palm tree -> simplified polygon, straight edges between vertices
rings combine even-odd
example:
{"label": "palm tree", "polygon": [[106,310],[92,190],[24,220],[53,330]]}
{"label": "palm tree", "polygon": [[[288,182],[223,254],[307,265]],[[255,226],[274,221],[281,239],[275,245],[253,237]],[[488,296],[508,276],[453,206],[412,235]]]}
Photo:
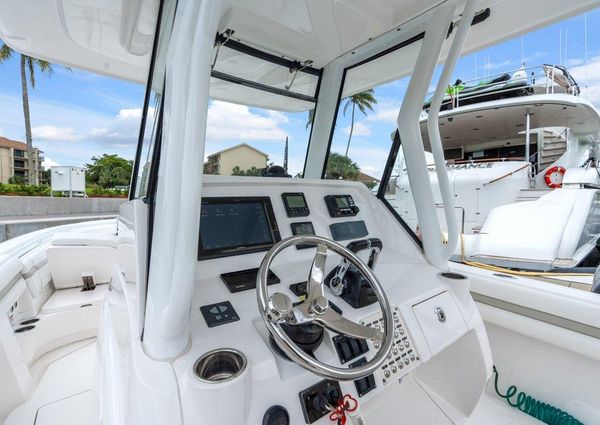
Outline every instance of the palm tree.
{"label": "palm tree", "polygon": [[360,170],[359,166],[348,157],[332,151],[329,156],[326,171],[326,179],[333,179],[357,180],[359,175]]}
{"label": "palm tree", "polygon": [[354,124],[355,118],[355,110],[356,106],[366,117],[367,113],[367,109],[373,112],[373,105],[378,102],[374,96],[374,92],[373,88],[368,90],[364,91],[348,97],[344,108],[343,112],[344,116],[350,106],[352,108],[351,123],[350,131],[346,149],[345,156],[348,156],[348,152],[353,131]]}
{"label": "palm tree", "polygon": [[[35,69],[37,68],[41,73],[45,74],[49,77],[53,76],[54,71],[51,63],[47,61],[20,54],[20,67],[23,109],[24,115],[28,162],[28,180],[29,184],[38,184],[38,174],[34,167],[32,138],[30,116],[28,89],[28,78],[32,89],[35,89]],[[13,56],[14,52],[7,44],[3,43],[0,49],[0,63],[7,61]]]}

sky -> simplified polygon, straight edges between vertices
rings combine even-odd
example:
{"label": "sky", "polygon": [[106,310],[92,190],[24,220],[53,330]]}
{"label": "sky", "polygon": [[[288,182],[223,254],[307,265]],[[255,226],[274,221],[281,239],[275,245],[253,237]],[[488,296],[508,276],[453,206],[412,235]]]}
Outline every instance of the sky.
{"label": "sky", "polygon": [[[79,166],[89,162],[92,156],[114,153],[133,160],[138,134],[145,87],[141,85],[109,78],[84,71],[55,65],[52,78],[37,74],[35,90],[30,90],[31,117],[34,145],[44,151],[45,166],[60,165]],[[463,81],[516,70],[524,61],[527,67],[548,63],[566,65],[582,87],[582,95],[600,108],[600,8],[587,13],[587,67],[585,60],[585,35],[584,14],[463,57],[459,60],[451,81],[459,78]],[[294,175],[303,169],[310,130],[306,128],[307,113],[282,113],[211,100],[209,107],[206,154],[244,142],[266,152],[274,163],[282,165],[285,139],[289,137],[289,170]],[[367,116],[357,113],[349,155],[365,173],[377,177],[381,176],[390,147],[390,133],[394,130],[396,118],[408,81],[404,79],[374,88],[378,102]],[[0,136],[25,141],[18,54],[0,66]],[[350,114],[343,115],[340,108],[332,145],[332,151],[344,153],[350,126]],[[438,67],[431,86],[432,91],[441,67]]]}

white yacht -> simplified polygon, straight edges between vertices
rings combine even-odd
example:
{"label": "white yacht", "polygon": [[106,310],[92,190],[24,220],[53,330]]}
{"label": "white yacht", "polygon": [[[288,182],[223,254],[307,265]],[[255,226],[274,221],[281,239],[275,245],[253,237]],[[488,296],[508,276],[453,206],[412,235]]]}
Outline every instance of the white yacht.
{"label": "white yacht", "polygon": [[[448,224],[443,242],[418,119],[435,68],[440,61],[445,65],[428,114],[438,114],[450,75],[460,55],[595,7],[598,1],[360,0],[162,0],[103,1],[39,0],[35,2],[0,0],[0,37],[18,52],[148,85],[129,201],[123,205],[117,219],[44,229],[0,243],[0,419],[5,425],[128,424],[413,424],[599,424],[600,412],[600,298],[595,294],[462,265],[449,265],[459,233],[437,124],[427,129]],[[203,176],[207,112],[210,98],[281,111],[316,110],[302,178],[280,178],[276,167],[264,177]],[[404,77],[411,77],[398,117],[399,136],[391,148],[381,190],[375,196],[362,183],[322,179],[341,95]],[[401,141],[422,238],[418,238],[384,197]]]}
{"label": "white yacht", "polygon": [[[597,266],[599,257],[596,242],[600,234],[597,206],[599,200],[600,174],[598,167],[600,140],[600,113],[588,100],[580,96],[579,86],[563,66],[544,65],[466,82],[457,82],[461,90],[444,97],[439,118],[439,125],[454,201],[457,222],[463,237],[456,254],[457,261],[466,256],[472,260],[504,267],[543,271],[578,267],[578,271],[588,271],[587,266]],[[418,220],[406,167],[401,156],[395,174],[388,185],[386,197],[409,226],[416,230]],[[440,220],[444,221],[443,206],[434,165],[430,164],[429,168]],[[431,151],[427,128],[430,102],[426,102],[421,120],[421,132],[426,150]]]}

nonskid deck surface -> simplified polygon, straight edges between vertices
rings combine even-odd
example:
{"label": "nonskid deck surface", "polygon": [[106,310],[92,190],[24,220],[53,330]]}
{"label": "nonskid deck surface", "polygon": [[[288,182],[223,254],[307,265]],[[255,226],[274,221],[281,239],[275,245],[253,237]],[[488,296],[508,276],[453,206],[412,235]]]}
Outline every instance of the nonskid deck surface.
{"label": "nonskid deck surface", "polygon": [[90,339],[89,342],[72,344],[73,350],[67,354],[51,361],[47,367],[28,401],[11,412],[3,425],[95,425],[100,424],[99,416],[99,396],[96,385],[98,372],[97,348],[96,339]]}

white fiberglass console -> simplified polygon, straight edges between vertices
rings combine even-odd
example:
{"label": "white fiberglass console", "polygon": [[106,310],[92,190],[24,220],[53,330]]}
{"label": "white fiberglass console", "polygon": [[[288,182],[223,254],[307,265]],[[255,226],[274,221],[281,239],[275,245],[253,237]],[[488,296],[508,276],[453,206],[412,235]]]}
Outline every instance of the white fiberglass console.
{"label": "white fiberglass console", "polygon": [[[401,416],[403,423],[460,423],[466,420],[479,400],[491,371],[491,356],[482,320],[469,293],[469,281],[461,276],[442,272],[426,263],[417,242],[407,233],[388,207],[361,183],[338,181],[273,178],[232,178],[205,176],[204,182],[201,233],[199,240],[196,289],[192,306],[192,339],[189,351],[174,363],[180,386],[185,423],[262,424],[330,423],[327,407],[346,393],[356,399],[365,424],[382,424]],[[313,234],[347,245],[372,268],[391,306],[393,325],[391,352],[373,373],[361,379],[345,381],[327,380],[287,359],[270,337],[257,305],[256,270],[272,245],[295,234]],[[320,335],[314,328],[293,337],[319,361],[335,367],[356,367],[371,361],[380,347],[378,341],[349,338],[321,328]],[[329,251],[325,273],[325,297],[343,317],[361,325],[382,330],[383,322],[379,304],[371,299],[368,289],[347,277],[347,287],[341,288],[332,283],[340,264],[340,256]],[[284,293],[295,304],[304,299],[309,272],[317,249],[313,246],[291,246],[273,260],[268,278],[268,293]]]}

